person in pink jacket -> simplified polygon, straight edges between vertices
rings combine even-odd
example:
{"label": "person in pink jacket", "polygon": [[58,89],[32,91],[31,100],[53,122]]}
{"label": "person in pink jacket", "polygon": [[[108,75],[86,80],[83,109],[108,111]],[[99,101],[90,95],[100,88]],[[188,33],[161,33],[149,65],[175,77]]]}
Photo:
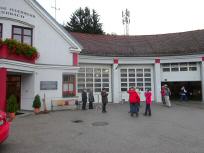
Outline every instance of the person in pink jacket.
{"label": "person in pink jacket", "polygon": [[166,103],[165,99],[166,91],[165,86],[164,84],[161,88],[161,90],[162,102],[165,106]]}
{"label": "person in pink jacket", "polygon": [[151,108],[152,98],[152,94],[148,89],[145,93],[146,105],[146,107],[144,115],[147,116],[147,112],[148,113],[150,117],[151,115]]}

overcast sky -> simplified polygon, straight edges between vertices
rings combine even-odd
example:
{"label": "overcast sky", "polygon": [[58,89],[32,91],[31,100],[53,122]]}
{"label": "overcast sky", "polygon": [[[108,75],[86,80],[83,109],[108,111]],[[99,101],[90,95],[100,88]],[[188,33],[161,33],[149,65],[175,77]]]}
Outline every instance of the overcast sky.
{"label": "overcast sky", "polygon": [[[57,0],[57,8],[61,8],[57,13],[57,21],[62,24],[67,22],[74,11],[80,7],[84,8],[87,6],[91,9],[95,9],[100,16],[100,20],[103,25],[103,30],[107,33],[115,33],[120,35],[124,34],[124,28],[122,22],[122,10],[128,9],[130,12],[130,22],[129,31],[130,35],[139,35],[154,34],[167,33],[187,31],[191,30],[204,29],[204,0]],[[53,17],[55,16],[54,9],[50,8],[55,5],[55,0],[37,0]]]}

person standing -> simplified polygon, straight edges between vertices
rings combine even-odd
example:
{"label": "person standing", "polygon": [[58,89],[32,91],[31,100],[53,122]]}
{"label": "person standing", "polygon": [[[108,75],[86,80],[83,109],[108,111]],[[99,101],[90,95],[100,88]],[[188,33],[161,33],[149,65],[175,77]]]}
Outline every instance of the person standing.
{"label": "person standing", "polygon": [[168,85],[165,84],[165,101],[167,106],[170,107],[171,107],[170,97],[171,93],[170,88],[169,90]]}
{"label": "person standing", "polygon": [[[132,99],[131,94],[134,89],[134,87],[133,87],[129,88],[130,89],[126,92],[129,94],[129,109],[130,107],[129,113],[131,114],[132,110],[131,112],[132,108],[132,101],[131,103]],[[131,116],[132,116],[133,115],[131,115]]]}
{"label": "person standing", "polygon": [[137,93],[134,88],[135,87],[131,87],[128,91],[129,96],[130,110],[130,114],[132,117],[135,113],[137,117],[139,114],[138,115],[139,111],[139,105],[140,99]]}
{"label": "person standing", "polygon": [[183,101],[187,101],[188,97],[187,99],[187,92],[184,86],[181,88],[180,95],[180,100]]}
{"label": "person standing", "polygon": [[89,97],[89,109],[93,109],[93,102],[95,101],[94,98],[93,91],[90,89],[88,97]]}
{"label": "person standing", "polygon": [[87,97],[87,93],[85,88],[82,92],[82,110],[86,110]]}
{"label": "person standing", "polygon": [[136,116],[138,117],[139,116],[140,102],[140,95],[136,90]]}
{"label": "person standing", "polygon": [[[137,86],[136,89],[137,90],[135,90],[138,95],[139,96],[140,96],[140,92],[141,88],[140,90]],[[139,100],[138,106],[140,109],[141,105],[140,101]]]}
{"label": "person standing", "polygon": [[129,98],[130,110],[130,114],[132,117],[135,113],[136,115],[136,92],[134,88],[135,87],[131,87],[127,92],[129,94]]}
{"label": "person standing", "polygon": [[165,99],[165,88],[164,84],[161,88],[162,103],[165,105],[166,104]]}
{"label": "person standing", "polygon": [[102,98],[102,113],[108,112],[106,110],[106,106],[108,102],[108,96],[107,98],[108,94],[109,93],[107,93],[105,88],[102,88],[101,94]]}
{"label": "person standing", "polygon": [[147,89],[146,93],[145,91],[146,106],[144,115],[147,116],[147,112],[148,113],[150,117],[151,115],[151,109],[152,97],[152,93]]}

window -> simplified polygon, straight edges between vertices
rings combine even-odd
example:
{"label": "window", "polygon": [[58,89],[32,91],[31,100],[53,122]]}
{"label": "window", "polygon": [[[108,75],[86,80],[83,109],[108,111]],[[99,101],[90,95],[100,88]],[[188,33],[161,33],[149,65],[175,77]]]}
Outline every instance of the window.
{"label": "window", "polygon": [[195,62],[190,62],[189,65],[189,71],[197,71],[197,63]]}
{"label": "window", "polygon": [[170,64],[166,63],[162,64],[163,67],[170,67]]}
{"label": "window", "polygon": [[141,68],[137,69],[129,68],[131,69],[125,68],[127,69],[121,69],[121,73],[120,77],[121,75],[120,81],[121,79],[121,91],[126,91],[131,87],[135,87],[139,88],[140,91],[143,91],[145,89],[150,89],[151,91],[151,82],[152,78],[151,69],[149,68]]}
{"label": "window", "polygon": [[[86,78],[86,82],[89,83],[93,83],[93,78]],[[85,82],[85,79],[83,79],[84,81],[82,82]]]}
{"label": "window", "polygon": [[174,63],[172,64],[171,65],[171,70],[172,72],[179,71],[179,64],[178,63]]}
{"label": "window", "polygon": [[163,72],[173,72],[182,71],[180,72],[187,71],[197,71],[197,63],[195,62],[188,62],[190,63],[185,62],[183,63],[173,63],[169,64],[165,63],[167,64],[162,64],[162,68]]}
{"label": "window", "polygon": [[81,92],[84,88],[89,89],[91,89],[95,92],[101,92],[101,91],[104,86],[109,93],[110,83],[110,69],[108,68],[101,68],[99,67],[95,68],[87,67],[85,68],[80,68],[78,75],[78,92]]}
{"label": "window", "polygon": [[121,82],[127,82],[127,78],[121,78]]}
{"label": "window", "polygon": [[105,77],[103,78],[108,77],[109,77],[109,69],[102,69],[102,77]]}
{"label": "window", "polygon": [[170,64],[162,64],[162,68],[163,72],[170,72]]}
{"label": "window", "polygon": [[190,61],[189,66],[193,66],[196,67],[196,62],[191,62]]}
{"label": "window", "polygon": [[135,69],[130,69],[128,70],[129,76],[130,77],[135,77]]}
{"label": "window", "polygon": [[127,77],[127,69],[121,69],[121,77]]}
{"label": "window", "polygon": [[0,23],[0,40],[3,36],[3,25],[4,24]]}
{"label": "window", "polygon": [[189,67],[189,71],[197,71],[197,67]]}
{"label": "window", "polygon": [[22,43],[26,43],[27,44],[32,45],[32,36],[33,32],[31,28],[22,27],[18,26],[12,26],[12,39],[14,39]]}
{"label": "window", "polygon": [[[86,81],[90,82],[89,78],[86,78],[85,75],[89,75],[92,73],[86,73],[85,70],[86,72],[85,68],[81,68],[79,69],[78,78],[78,91],[81,92],[85,87],[85,83]],[[93,76],[93,73],[92,74]]]}
{"label": "window", "polygon": [[180,71],[187,71],[188,69],[187,65],[189,64],[187,63],[180,63]]}
{"label": "window", "polygon": [[170,72],[170,68],[163,68],[163,72]]}
{"label": "window", "polygon": [[143,78],[137,78],[137,82],[143,82]]}
{"label": "window", "polygon": [[129,78],[129,82],[135,82],[135,78]]}
{"label": "window", "polygon": [[75,96],[76,92],[75,80],[75,76],[73,75],[63,75],[63,97]]}
{"label": "window", "polygon": [[149,69],[144,69],[144,72],[151,72],[151,70]]}

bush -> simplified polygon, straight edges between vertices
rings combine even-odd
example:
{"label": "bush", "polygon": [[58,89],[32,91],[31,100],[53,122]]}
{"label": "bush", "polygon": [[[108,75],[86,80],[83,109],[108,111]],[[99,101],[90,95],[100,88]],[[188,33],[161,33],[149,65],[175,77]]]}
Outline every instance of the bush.
{"label": "bush", "polygon": [[41,107],[41,103],[40,96],[38,95],[36,95],[34,99],[32,107],[35,108],[40,108]]}
{"label": "bush", "polygon": [[16,45],[18,42],[16,40],[10,39],[5,39],[3,42],[3,44],[7,45],[9,50],[11,53],[15,53]]}
{"label": "bush", "polygon": [[16,96],[12,95],[8,98],[7,103],[7,112],[12,113],[16,113],[16,112],[18,108],[17,100]]}
{"label": "bush", "polygon": [[0,42],[1,45],[1,43],[7,45],[10,52],[10,53],[18,55],[22,55],[28,58],[33,59],[37,59],[39,57],[39,53],[38,53],[36,48],[24,43],[21,43],[14,39],[5,39],[4,41]]}

